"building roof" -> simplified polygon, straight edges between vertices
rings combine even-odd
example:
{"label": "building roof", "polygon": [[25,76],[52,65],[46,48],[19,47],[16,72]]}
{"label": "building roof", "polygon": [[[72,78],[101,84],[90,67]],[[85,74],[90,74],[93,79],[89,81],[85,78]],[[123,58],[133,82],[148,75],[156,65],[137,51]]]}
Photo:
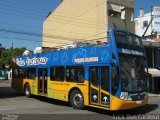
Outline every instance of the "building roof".
{"label": "building roof", "polygon": [[160,38],[154,38],[153,40],[160,43]]}
{"label": "building roof", "polygon": [[160,70],[153,68],[149,68],[148,71],[148,73],[152,75],[152,77],[160,77]]}
{"label": "building roof", "polygon": [[[155,47],[160,47],[160,42],[158,42],[153,39],[154,40],[150,39],[145,39],[143,40],[143,44],[144,46]],[[160,40],[160,39],[159,38],[159,40]]]}

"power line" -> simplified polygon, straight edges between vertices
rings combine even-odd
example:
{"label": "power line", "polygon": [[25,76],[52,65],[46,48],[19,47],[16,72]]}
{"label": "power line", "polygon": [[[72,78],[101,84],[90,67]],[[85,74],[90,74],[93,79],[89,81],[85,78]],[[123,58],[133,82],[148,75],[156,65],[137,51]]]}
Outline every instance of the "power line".
{"label": "power line", "polygon": [[50,35],[37,33],[28,32],[20,31],[13,30],[5,29],[0,28],[0,32],[1,31],[12,33],[18,34],[27,35],[39,37],[53,38],[55,39],[68,40],[76,40],[74,38],[70,38],[61,36]]}
{"label": "power line", "polygon": [[[50,17],[49,19],[52,19],[50,20],[54,19],[61,20],[62,22],[62,20],[70,22],[76,22],[77,24],[77,22],[81,24],[86,24],[87,21],[87,25],[96,26],[96,25],[92,23],[94,23],[98,24],[100,26],[105,25],[103,24],[105,23],[101,24],[97,22],[90,21],[88,20],[76,19],[73,17],[67,17],[60,15],[56,15],[55,13],[54,18]],[[17,12],[20,13],[25,13],[36,16],[40,17],[44,17],[45,19],[45,16],[41,16],[44,14],[39,14],[32,11],[30,13],[30,10],[24,11],[23,10],[25,9],[20,9],[16,10],[11,8],[13,7],[9,8],[4,7],[6,8],[3,7],[5,6],[0,6],[0,9],[3,10],[11,12],[15,12],[14,11],[17,13]],[[86,23],[83,22],[84,20],[85,22]]]}
{"label": "power line", "polygon": [[[81,41],[81,40],[89,38],[103,33],[105,32],[98,33],[94,35],[89,36],[85,38],[71,38],[63,36],[58,36],[45,34],[30,32],[24,31],[20,30],[22,31],[15,30],[5,29],[7,28],[2,28],[1,27],[0,32],[12,33],[16,34],[27,35],[31,36],[40,37],[54,39],[60,39],[61,41],[62,42],[73,41],[77,40],[75,41]],[[48,42],[50,42],[49,40]]]}
{"label": "power line", "polygon": [[[90,9],[84,13],[83,14],[85,14],[88,13],[90,10],[94,9],[94,8]],[[102,3],[97,5],[97,6],[95,6],[95,8],[101,5]],[[25,35],[34,35],[29,33],[29,34],[25,34]],[[61,23],[64,23],[64,22],[61,22]],[[67,23],[67,24],[70,24],[70,23]],[[88,27],[88,26],[85,26],[85,27]],[[61,37],[61,36],[58,36],[58,37]],[[96,29],[98,29],[97,27]],[[14,33],[16,32],[14,31]],[[43,37],[41,36],[41,37]],[[104,2],[103,2],[104,3]],[[82,15],[82,14],[81,14]],[[23,16],[24,17],[24,16]],[[26,17],[26,16],[25,16]],[[55,22],[55,21],[54,22]],[[82,26],[82,25],[81,25]],[[8,31],[9,32],[9,31]],[[13,32],[13,31],[12,31]],[[24,33],[23,33],[24,34]],[[56,36],[57,37],[57,36]],[[57,39],[57,38],[56,39]],[[70,39],[70,38],[69,39]]]}
{"label": "power line", "polygon": [[[1,38],[13,39],[23,41],[37,42],[42,42],[40,41],[35,40],[31,40],[29,39],[30,40],[27,39],[17,38],[4,36],[3,38],[1,35],[0,39]],[[84,43],[90,42],[94,42],[95,40],[99,40],[107,38],[108,37],[100,37],[102,38],[98,38],[86,40],[82,40],[79,42],[86,42]],[[54,48],[59,48],[63,46],[66,46],[68,44],[59,43],[58,42],[59,46],[54,46]],[[47,42],[49,41],[45,41],[43,42]],[[57,42],[52,42],[55,43]]]}
{"label": "power line", "polygon": [[[10,37],[7,36],[6,38],[11,39],[19,40],[28,41],[33,42],[31,41],[36,42],[48,43],[52,43],[59,44],[59,46],[56,45],[55,47],[59,47],[64,46],[69,43],[74,42],[91,42],[91,40],[94,40],[103,39],[101,38],[89,39],[85,38],[87,39],[83,38],[85,39],[77,39],[73,40],[67,39],[62,38],[64,39],[59,42],[57,41],[52,41],[52,37],[50,40],[44,40],[40,41],[29,39],[17,38],[13,37],[15,38],[12,37],[14,35],[10,35],[12,36]],[[56,39],[62,39],[60,38],[53,38]],[[106,38],[105,36],[104,38]]]}
{"label": "power line", "polygon": [[[105,3],[107,2],[105,1],[103,2],[102,2],[99,4],[98,4],[92,8],[90,9],[89,9],[81,14],[74,19],[76,19],[82,16],[83,15],[84,15],[93,10],[99,6],[104,4]],[[70,24],[68,23],[61,25],[63,26],[67,24]],[[60,27],[56,29],[62,28]]]}
{"label": "power line", "polygon": [[[40,20],[39,19],[44,19],[44,18],[36,16],[32,17],[19,14],[14,13],[14,14],[4,12],[0,11],[0,13],[4,14],[17,16],[22,17],[29,18],[27,19],[32,19],[33,21],[33,18]],[[76,22],[77,23],[67,23],[70,25],[79,26],[84,27],[98,29],[102,29],[97,27],[101,27],[99,26],[95,26],[95,27],[92,25],[89,26],[89,24],[82,25],[85,23],[80,23],[80,24]],[[47,20],[52,22],[63,23],[61,24],[65,23],[64,24],[68,22],[64,22],[55,20]],[[61,20],[63,19],[59,19],[57,20]],[[57,19],[56,17],[55,19]],[[45,20],[41,20],[43,21]],[[70,22],[71,22],[71,21],[70,20]],[[62,27],[62,26],[61,25],[61,27]]]}
{"label": "power line", "polygon": [[[55,14],[53,19],[58,19],[58,20],[62,20],[62,18],[65,18],[65,21],[68,21],[68,22],[77,22],[77,20],[79,20],[79,19],[75,19],[75,17],[67,17],[62,15],[57,15]],[[21,8],[21,9],[17,9],[20,10],[20,12],[22,12],[22,10],[27,10],[27,12],[25,11],[25,13],[28,13],[32,15],[36,15],[41,17],[41,15],[33,12],[34,12],[28,9],[23,9]],[[82,22],[80,22],[80,21],[85,21],[85,22],[88,22],[88,24],[87,25],[94,25],[95,26],[95,24],[90,24],[93,23],[93,21],[83,20],[80,19],[79,23],[81,23],[81,24],[86,24],[86,23],[82,23]],[[3,9],[3,10],[9,10],[9,9],[12,10],[11,12],[13,12],[13,10],[9,8],[6,9],[6,8],[3,8],[4,6],[1,7],[1,9]],[[61,18],[61,19],[58,18],[55,18],[55,16],[63,17]],[[100,23],[97,22],[94,22],[94,23],[99,24],[100,27]],[[20,7],[16,7],[16,9]],[[17,12],[14,8],[14,11],[16,11]],[[31,12],[28,12],[28,11],[31,11]],[[103,25],[104,25],[104,22]],[[68,20],[68,19],[70,19]],[[11,8],[12,8],[12,7]],[[15,7],[14,7],[15,8]],[[19,12],[19,11],[18,12]],[[39,13],[39,12],[38,12]],[[51,19],[51,18],[50,18]],[[67,20],[66,20],[67,19]],[[102,24],[101,25],[102,25]]]}
{"label": "power line", "polygon": [[0,37],[1,38],[14,39],[16,40],[25,41],[37,42],[41,42],[43,41],[32,40],[28,39],[24,39],[15,37],[1,36]]}
{"label": "power line", "polygon": [[[11,5],[9,5],[9,7],[17,8],[17,9],[23,10],[23,9],[28,11],[32,11],[33,12],[33,10],[32,10],[33,8],[37,8],[37,9],[33,9],[36,10],[35,12],[37,11],[38,13],[46,13],[44,11],[39,11],[39,10],[37,10],[37,9],[40,9],[40,10],[47,10],[48,11],[48,9],[39,8],[34,6],[32,6],[32,9],[24,9],[24,7],[22,8],[20,7],[19,6],[17,7],[17,6],[15,7],[15,6],[11,6]],[[75,17],[77,17],[77,15],[73,15],[73,14],[67,14],[68,16],[66,16],[66,14],[65,15],[60,15],[58,14],[56,15],[55,13],[54,16],[61,16],[61,17],[72,18],[72,19],[75,19]],[[93,21],[93,19],[90,18],[84,17],[83,18],[77,18],[82,21],[82,19],[85,21],[90,20],[90,21],[87,22],[94,22],[94,23],[104,24],[104,23],[100,23],[101,22]],[[8,4],[5,4],[3,3],[3,6],[6,5],[8,6]],[[11,2],[8,2],[10,4]],[[21,4],[18,4],[18,5],[21,5]],[[71,17],[71,16],[74,16],[74,17]],[[4,1],[5,3],[6,1]],[[22,4],[23,6],[24,4]],[[84,18],[86,18],[85,20]],[[14,4],[15,4],[15,1]],[[27,8],[29,8],[27,7]],[[13,4],[12,4],[13,5]],[[30,7],[31,7],[31,6]]]}
{"label": "power line", "polygon": [[[0,25],[1,23],[5,24],[6,27],[6,23],[8,25],[10,25],[18,27],[20,26],[28,28],[31,28],[34,29],[32,28],[37,29],[41,29],[44,27],[32,26],[26,25],[18,24],[13,23],[15,24],[11,23],[5,22],[0,21]],[[81,35],[83,34],[86,35],[91,35],[89,34],[76,32],[75,31],[73,32],[69,31],[59,30],[48,28],[46,29],[45,27],[45,30],[52,31],[60,31],[66,33],[73,33],[79,35],[77,34]]]}
{"label": "power line", "polygon": [[[27,14],[31,14],[31,15],[43,16],[44,14],[40,14],[35,12],[27,10],[27,11],[24,11],[24,9],[16,9],[11,7],[9,8],[4,6],[0,6],[0,8],[1,10],[5,10],[6,11],[12,12],[14,11],[19,13],[27,13]],[[46,16],[46,15],[44,17]],[[46,14],[46,13],[45,13]]]}
{"label": "power line", "polygon": [[[4,4],[8,5],[9,4],[10,6],[11,8],[12,6],[10,4],[15,5],[17,9],[18,8],[21,8],[19,9],[23,8],[21,9],[25,8],[25,7],[28,8],[30,7],[31,9],[29,10],[36,10],[36,12],[38,8],[39,10],[37,11],[42,10],[43,10],[43,11],[39,11],[42,12],[43,12],[45,10],[46,11],[48,11],[48,9],[41,8],[36,6],[37,7],[33,6],[24,4],[20,3],[22,4],[18,3],[17,5],[19,6],[18,7],[17,7],[15,3],[16,2],[6,2],[6,0],[1,0],[3,3]],[[24,7],[20,7],[19,7],[20,6],[22,6]],[[9,3],[7,4],[5,3]],[[2,4],[2,3],[1,2],[1,4]]]}
{"label": "power line", "polygon": [[[71,24],[69,25],[82,26],[91,28],[95,28],[99,27],[100,28],[105,26],[101,26],[97,24],[97,25],[94,24],[89,22],[87,23],[83,21],[79,22],[81,21],[76,21],[76,19],[67,19],[69,18],[65,19],[57,17],[53,16],[55,17],[51,19],[52,18],[48,19],[48,21],[60,23],[64,23],[64,24],[69,22],[73,22],[68,24]],[[10,14],[10,16],[12,12],[13,13],[15,14],[13,15],[24,17],[31,18],[31,16],[27,16],[23,14],[25,13],[26,13],[33,16],[32,18],[35,18],[40,19],[38,18],[43,19],[45,19],[45,17],[35,14],[28,12],[23,12],[22,14],[22,10],[21,12],[14,10],[13,12],[13,10],[11,11],[7,9],[4,9],[0,8],[0,10],[3,10],[11,12],[9,13],[5,13],[7,12],[1,11],[0,13],[6,14]],[[16,13],[18,12],[18,14]]]}
{"label": "power line", "polygon": [[[26,39],[17,37],[5,36],[0,36],[0,38],[14,39],[17,40],[22,41],[35,42],[42,43],[42,41],[37,40],[30,39]],[[58,43],[59,44],[58,42],[50,41],[43,41],[44,42],[54,43]]]}

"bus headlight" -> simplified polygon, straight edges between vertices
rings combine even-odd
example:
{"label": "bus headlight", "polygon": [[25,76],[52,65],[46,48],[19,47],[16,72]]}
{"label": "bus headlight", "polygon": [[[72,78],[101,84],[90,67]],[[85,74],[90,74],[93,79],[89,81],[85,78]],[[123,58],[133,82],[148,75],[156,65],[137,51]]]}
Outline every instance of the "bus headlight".
{"label": "bus headlight", "polygon": [[146,93],[144,98],[148,98],[149,97],[148,93]]}
{"label": "bus headlight", "polygon": [[148,98],[149,97],[148,92],[143,92],[139,94],[142,96],[144,96],[144,98]]}
{"label": "bus headlight", "polygon": [[128,94],[128,92],[121,92],[120,99],[125,100],[132,100],[132,99]]}

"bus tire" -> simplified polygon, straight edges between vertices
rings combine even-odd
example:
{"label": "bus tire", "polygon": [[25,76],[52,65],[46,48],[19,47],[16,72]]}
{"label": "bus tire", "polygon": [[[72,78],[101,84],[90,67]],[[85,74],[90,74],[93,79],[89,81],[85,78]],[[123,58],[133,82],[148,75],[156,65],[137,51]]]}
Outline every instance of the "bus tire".
{"label": "bus tire", "polygon": [[83,109],[84,107],[84,98],[81,92],[77,90],[74,90],[70,95],[70,103],[73,108],[78,109]]}
{"label": "bus tire", "polygon": [[24,90],[25,96],[30,97],[31,97],[31,90],[29,84],[27,84],[26,83],[25,88]]}

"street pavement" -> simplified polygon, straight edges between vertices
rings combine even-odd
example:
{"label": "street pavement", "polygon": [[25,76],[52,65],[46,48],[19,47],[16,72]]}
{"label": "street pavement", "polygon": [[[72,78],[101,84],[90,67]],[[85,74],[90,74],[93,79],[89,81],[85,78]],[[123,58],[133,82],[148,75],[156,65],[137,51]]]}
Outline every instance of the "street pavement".
{"label": "street pavement", "polygon": [[38,96],[33,96],[32,98],[28,98],[24,96],[25,95],[16,91],[11,88],[9,83],[0,80],[0,119],[5,120],[7,120],[7,118],[13,119],[14,118],[19,120],[20,119],[26,119],[26,120],[30,119],[47,120],[54,119],[54,120],[58,119],[81,120],[81,119],[86,120],[84,119],[91,120],[95,120],[122,119],[144,119],[146,116],[151,119],[160,119],[160,96],[152,97],[150,97],[148,105],[147,105],[143,107],[131,110],[119,111],[113,112],[94,108],[88,107],[87,107],[83,110],[77,110],[70,107],[68,103],[61,101],[46,98]]}

